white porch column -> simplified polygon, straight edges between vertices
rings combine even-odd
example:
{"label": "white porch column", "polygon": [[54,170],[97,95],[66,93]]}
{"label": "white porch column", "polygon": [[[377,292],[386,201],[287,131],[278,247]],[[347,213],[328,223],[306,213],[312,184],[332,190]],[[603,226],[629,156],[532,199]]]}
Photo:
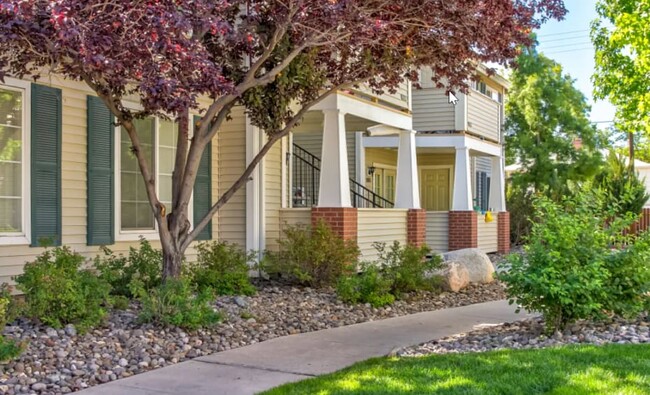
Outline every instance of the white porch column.
{"label": "white porch column", "polygon": [[318,207],[352,207],[350,195],[350,189],[346,141],[345,114],[336,108],[331,110],[323,110],[324,116],[324,124],[321,163],[319,195]]}
{"label": "white porch column", "polygon": [[469,211],[473,210],[472,198],[470,156],[468,147],[456,147],[453,193],[452,211]]}
{"label": "white porch column", "polygon": [[398,157],[396,183],[396,193],[395,208],[408,209],[421,209],[418,173],[415,134],[417,132],[409,130],[401,130],[399,136]]}
{"label": "white porch column", "polygon": [[492,211],[497,213],[506,211],[505,194],[505,174],[503,158],[501,157],[492,157],[491,175],[490,184],[490,193],[489,206]]}

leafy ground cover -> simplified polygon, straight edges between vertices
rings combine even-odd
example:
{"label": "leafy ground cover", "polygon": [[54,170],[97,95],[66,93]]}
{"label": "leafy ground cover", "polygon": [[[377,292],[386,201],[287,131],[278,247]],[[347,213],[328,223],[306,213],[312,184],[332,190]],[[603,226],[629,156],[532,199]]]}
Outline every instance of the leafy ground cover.
{"label": "leafy ground cover", "polygon": [[531,350],[506,350],[482,353],[437,355],[415,358],[381,358],[368,360],[336,373],[300,382],[282,386],[264,393],[268,395],[303,394],[331,395],[336,394],[551,394],[650,394],[650,345],[608,345],[604,346],[576,346]]}

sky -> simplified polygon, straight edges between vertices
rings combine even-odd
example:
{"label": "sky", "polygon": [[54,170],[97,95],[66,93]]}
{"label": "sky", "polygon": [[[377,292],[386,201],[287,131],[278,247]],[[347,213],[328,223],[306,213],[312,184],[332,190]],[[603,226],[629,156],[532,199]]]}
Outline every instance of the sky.
{"label": "sky", "polygon": [[562,65],[565,73],[570,74],[576,81],[575,86],[584,93],[592,106],[591,117],[592,122],[599,122],[598,127],[605,127],[610,124],[602,122],[614,120],[615,108],[607,101],[593,102],[593,85],[590,79],[595,67],[593,46],[589,37],[590,24],[597,16],[595,9],[596,0],[564,0],[568,13],[563,21],[550,21],[543,25],[537,32],[540,45],[539,50]]}

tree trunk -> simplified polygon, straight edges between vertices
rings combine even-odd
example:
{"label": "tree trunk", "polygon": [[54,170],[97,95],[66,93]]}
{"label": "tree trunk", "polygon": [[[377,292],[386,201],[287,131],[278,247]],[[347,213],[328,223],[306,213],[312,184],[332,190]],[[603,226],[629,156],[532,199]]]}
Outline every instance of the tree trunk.
{"label": "tree trunk", "polygon": [[170,251],[166,249],[163,244],[163,271],[162,275],[163,283],[169,279],[175,279],[180,277],[182,265],[183,256],[184,254],[178,251]]}

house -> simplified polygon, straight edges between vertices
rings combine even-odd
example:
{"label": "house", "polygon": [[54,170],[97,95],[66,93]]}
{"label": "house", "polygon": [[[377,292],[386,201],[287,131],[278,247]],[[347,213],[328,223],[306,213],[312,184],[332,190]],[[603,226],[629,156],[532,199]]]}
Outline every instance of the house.
{"label": "house", "polygon": [[[500,128],[507,81],[486,75],[467,96],[458,92],[459,104],[449,104],[444,91],[428,86],[416,91],[406,82],[396,92],[379,95],[364,89],[340,91],[317,105],[293,134],[274,146],[248,182],[219,212],[199,239],[217,239],[235,243],[249,250],[276,249],[283,226],[323,219],[344,237],[357,239],[365,259],[373,259],[373,241],[425,243],[440,251],[476,246],[488,251],[507,251],[508,215],[505,211],[503,188],[503,166]],[[42,252],[45,244],[65,245],[90,258],[104,246],[123,254],[143,236],[155,244],[158,237],[139,173],[125,134],[112,124],[112,117],[90,89],[81,83],[52,76],[39,83],[9,78],[0,87],[0,283],[22,272],[23,265]],[[236,108],[207,151],[197,177],[192,206],[195,221],[236,179],[265,142],[265,133],[249,123],[242,109]],[[141,121],[142,145],[148,148],[162,203],[170,200],[172,162],[174,157],[176,125],[164,119],[152,118]],[[493,209],[497,221],[488,223],[478,211]],[[195,259],[196,250],[191,246],[186,253],[188,261]]]}

